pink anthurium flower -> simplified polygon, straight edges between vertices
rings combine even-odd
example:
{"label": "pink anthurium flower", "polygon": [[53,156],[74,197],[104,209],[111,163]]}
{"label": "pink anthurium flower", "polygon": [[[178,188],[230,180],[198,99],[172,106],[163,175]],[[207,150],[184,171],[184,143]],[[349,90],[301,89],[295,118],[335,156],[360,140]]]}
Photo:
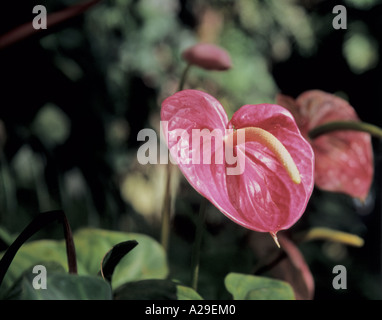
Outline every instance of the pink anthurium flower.
{"label": "pink anthurium flower", "polygon": [[[290,112],[281,106],[269,104],[247,105],[240,108],[229,121],[226,113],[222,106],[215,98],[204,92],[196,90],[182,90],[169,97],[162,102],[161,118],[166,139],[172,157],[177,160],[179,168],[192,186],[229,218],[243,227],[260,232],[270,232],[277,244],[276,232],[290,228],[303,214],[313,189],[313,152],[309,144],[302,136]],[[202,150],[205,157],[204,146],[218,145],[223,142],[224,154],[231,147],[232,154],[237,160],[236,166],[243,169],[233,173],[228,170],[235,166],[231,160],[217,161],[218,148],[204,159],[194,156]],[[200,136],[194,133],[204,130],[206,132],[222,132],[221,136],[216,134],[215,143],[200,143]],[[240,138],[244,132],[245,140]]]}
{"label": "pink anthurium flower", "polygon": [[342,131],[335,131],[321,135],[314,139],[309,139],[308,134],[312,129],[327,123],[335,121],[360,121],[353,107],[347,102],[339,97],[317,90],[311,90],[301,94],[295,101],[293,98],[283,95],[278,95],[277,99],[277,103],[289,109],[295,117],[297,123],[302,133],[310,142],[315,154],[315,183],[317,187],[323,190],[334,192],[341,192],[364,201],[369,192],[373,177],[373,154],[370,134],[364,132],[360,132],[348,130]]}

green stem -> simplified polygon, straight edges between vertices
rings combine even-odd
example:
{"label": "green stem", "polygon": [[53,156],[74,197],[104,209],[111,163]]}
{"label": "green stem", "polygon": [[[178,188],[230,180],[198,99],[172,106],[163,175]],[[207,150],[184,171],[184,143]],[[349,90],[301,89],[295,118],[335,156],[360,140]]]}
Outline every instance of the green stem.
{"label": "green stem", "polygon": [[166,179],[165,194],[163,206],[162,211],[162,215],[161,238],[161,243],[165,250],[166,252],[168,249],[169,239],[170,229],[171,207],[171,168],[171,163],[168,163],[166,167]]}
{"label": "green stem", "polygon": [[379,127],[372,124],[362,122],[354,121],[333,121],[317,127],[311,130],[308,135],[312,139],[316,138],[323,134],[329,133],[335,131],[346,130],[350,130],[366,132],[377,138],[382,139],[382,128]]}
{"label": "green stem", "polygon": [[179,83],[178,91],[179,91],[183,90],[187,76],[189,71],[191,67],[191,64],[188,64],[184,70],[182,74],[181,79]]}
{"label": "green stem", "polygon": [[195,291],[197,290],[199,274],[200,252],[203,233],[206,210],[207,200],[206,198],[203,198],[201,202],[200,207],[196,230],[195,239],[193,248],[191,265],[192,265],[191,271],[192,271],[191,279],[191,283],[192,287]]}
{"label": "green stem", "polygon": [[[172,199],[171,194],[171,178],[172,164],[169,162],[166,167],[166,182],[164,199],[161,216],[161,243],[165,250],[168,250],[170,230],[171,208],[171,203]],[[188,73],[191,67],[191,64],[188,64],[184,70],[181,77],[179,84],[178,91],[183,90]],[[169,157],[169,151],[168,154]]]}

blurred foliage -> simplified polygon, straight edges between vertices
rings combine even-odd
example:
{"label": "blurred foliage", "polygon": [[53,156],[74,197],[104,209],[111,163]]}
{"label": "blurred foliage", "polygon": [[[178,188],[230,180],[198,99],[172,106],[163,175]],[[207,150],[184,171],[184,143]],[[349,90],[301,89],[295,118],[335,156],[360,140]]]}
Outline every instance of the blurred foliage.
{"label": "blurred foliage", "polygon": [[[164,165],[140,165],[136,158],[138,143],[136,138],[139,130],[151,127],[159,131],[159,113],[161,101],[176,91],[185,64],[180,58],[182,50],[199,41],[213,42],[222,46],[230,53],[234,67],[226,72],[213,72],[192,68],[186,86],[205,90],[221,101],[229,116],[242,105],[273,101],[278,91],[294,97],[307,89],[319,89],[344,96],[354,106],[362,120],[382,126],[382,66],[381,62],[382,38],[382,3],[378,0],[353,0],[335,1],[346,6],[348,29],[335,31],[332,26],[334,2],[327,0],[206,0],[105,0],[83,15],[69,21],[64,25],[28,39],[0,51],[1,102],[0,107],[0,249],[5,249],[10,241],[38,212],[62,208],[67,215],[73,228],[99,227],[121,231],[138,232],[159,238],[159,224],[164,185]],[[316,282],[316,299],[345,298],[382,299],[381,281],[381,143],[374,141],[376,175],[371,195],[365,204],[359,204],[345,196],[315,191],[306,213],[292,231],[298,231],[313,227],[327,227],[359,235],[366,241],[362,248],[353,248],[337,243],[318,241],[301,244],[301,248],[310,266]],[[199,293],[205,298],[228,298],[223,279],[230,272],[251,274],[256,258],[246,242],[247,231],[231,223],[214,208],[208,207],[207,230],[203,244]],[[200,197],[177,172],[179,178],[172,187],[177,191],[172,227],[169,272],[173,278],[188,282],[191,249]],[[33,19],[32,9],[35,4],[45,5],[49,13],[77,3],[73,0],[42,0],[38,1],[8,1],[1,5],[7,17],[0,20],[0,35]],[[338,292],[332,288],[332,267],[338,263],[348,267],[348,290]],[[40,237],[58,237],[53,230],[40,233]]]}

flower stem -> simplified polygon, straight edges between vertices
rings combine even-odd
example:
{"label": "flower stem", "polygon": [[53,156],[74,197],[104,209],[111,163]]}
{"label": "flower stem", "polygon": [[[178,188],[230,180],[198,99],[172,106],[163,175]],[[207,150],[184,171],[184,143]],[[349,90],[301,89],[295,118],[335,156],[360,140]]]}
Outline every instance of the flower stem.
{"label": "flower stem", "polygon": [[[169,162],[166,167],[166,182],[164,200],[161,215],[161,243],[166,252],[168,250],[170,233],[171,206],[172,197],[171,194],[171,178],[172,164]],[[188,64],[184,70],[181,77],[179,84],[178,91],[182,91],[189,71],[191,67],[191,64]],[[169,156],[169,151],[168,154]]]}
{"label": "flower stem", "polygon": [[161,243],[166,252],[168,250],[169,240],[170,229],[171,207],[171,168],[171,163],[168,163],[166,167],[166,181],[164,201],[162,209],[161,220],[162,225],[161,226]]}
{"label": "flower stem", "polygon": [[192,288],[196,291],[197,290],[199,274],[200,252],[203,233],[204,228],[204,224],[206,211],[207,199],[203,198],[200,204],[199,214],[197,224],[194,244],[192,253],[191,270],[192,273],[191,278],[191,284]]}
{"label": "flower stem", "polygon": [[182,74],[181,79],[179,83],[178,91],[179,91],[183,90],[186,79],[189,71],[191,67],[191,64],[187,64],[187,65]]}
{"label": "flower stem", "polygon": [[315,128],[310,131],[308,135],[312,139],[316,138],[323,134],[329,133],[334,131],[345,130],[352,130],[357,131],[366,132],[377,138],[382,139],[382,128],[368,123],[356,121],[334,121],[322,125]]}

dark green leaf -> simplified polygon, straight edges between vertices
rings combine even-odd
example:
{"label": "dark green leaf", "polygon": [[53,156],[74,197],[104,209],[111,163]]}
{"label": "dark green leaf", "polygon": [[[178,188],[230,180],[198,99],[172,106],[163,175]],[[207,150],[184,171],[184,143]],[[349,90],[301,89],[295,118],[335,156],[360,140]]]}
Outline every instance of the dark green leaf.
{"label": "dark green leaf", "polygon": [[115,290],[114,295],[115,300],[176,300],[177,298],[176,292],[177,294],[176,284],[171,281],[165,280],[160,280],[145,280],[127,283],[121,286]]}
{"label": "dark green leaf", "polygon": [[180,300],[203,300],[203,298],[193,289],[192,288],[180,285],[177,285],[177,299]]}
{"label": "dark green leaf", "polygon": [[[139,248],[131,252],[120,260],[113,273],[112,282],[112,286],[116,288],[125,283],[131,281],[136,281],[146,279],[163,279],[167,277],[168,273],[168,267],[165,252],[158,242],[146,235],[86,228],[79,230],[73,235],[77,256],[77,263],[78,273],[82,275],[97,275],[99,271],[101,262],[105,255],[111,248],[119,243],[126,241],[133,240],[139,242]],[[68,271],[65,246],[64,241],[44,240],[39,240],[24,244],[18,251],[8,271],[0,288],[0,294],[9,288],[21,275],[26,269],[37,264],[41,261],[54,261],[59,263]]]}
{"label": "dark green leaf", "polygon": [[6,250],[11,244],[14,240],[12,236],[10,235],[6,229],[0,226],[0,250]]}
{"label": "dark green leaf", "polygon": [[227,289],[232,295],[235,300],[294,300],[294,295],[292,287],[286,282],[269,278],[235,273],[229,273],[225,279],[225,285]]}
{"label": "dark green leaf", "polygon": [[162,246],[156,241],[150,237],[142,234],[120,232],[89,228],[82,229],[75,233],[74,237],[78,258],[78,263],[83,266],[88,274],[94,275],[98,274],[101,262],[105,254],[114,246],[119,243],[130,240],[134,240],[139,243],[139,247],[123,257],[114,270],[112,280],[112,287],[117,288],[121,285],[127,282],[150,279],[163,279],[167,277],[168,273],[168,268],[166,256]]}
{"label": "dark green leaf", "polygon": [[199,294],[192,289],[178,284],[170,280],[160,280],[145,280],[127,283],[115,290],[114,297],[117,300],[202,300]]}
{"label": "dark green leaf", "polygon": [[14,241],[14,240],[11,234],[4,228],[0,226],[0,240],[5,244],[8,246]]}
{"label": "dark green leaf", "polygon": [[46,288],[37,288],[35,282],[40,282],[40,279],[36,278],[42,276],[37,272],[33,272],[33,268],[31,268],[23,273],[23,274],[15,283],[5,296],[4,299],[21,300],[94,300],[107,300],[112,298],[111,288],[109,284],[100,278],[93,276],[82,276],[66,273],[64,269],[58,265],[54,266],[48,263],[41,263],[41,266],[46,267]]}
{"label": "dark green leaf", "polygon": [[71,229],[68,221],[64,212],[60,210],[53,211],[45,212],[40,214],[32,220],[9,247],[2,256],[0,262],[0,286],[2,283],[5,275],[16,254],[23,244],[32,236],[37,232],[48,225],[55,221],[62,223],[65,238],[66,254],[69,272],[73,273],[77,273],[76,255],[75,250]]}

